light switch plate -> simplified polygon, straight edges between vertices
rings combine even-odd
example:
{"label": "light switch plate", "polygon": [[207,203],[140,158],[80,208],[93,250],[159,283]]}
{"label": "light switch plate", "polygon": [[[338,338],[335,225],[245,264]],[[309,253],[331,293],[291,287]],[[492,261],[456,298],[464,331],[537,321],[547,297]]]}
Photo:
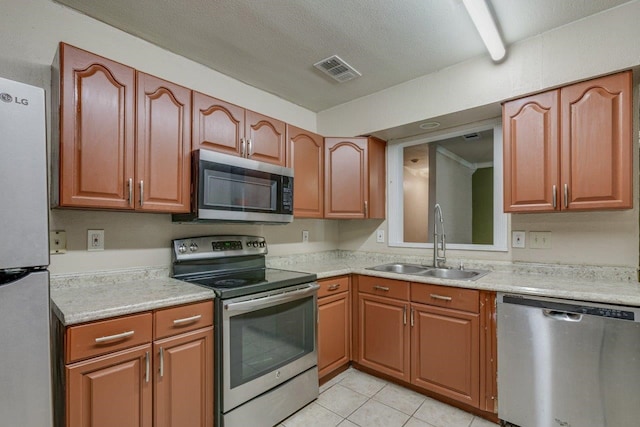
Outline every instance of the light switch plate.
{"label": "light switch plate", "polygon": [[58,231],[50,231],[50,254],[62,254],[66,253],[66,233],[63,229]]}
{"label": "light switch plate", "polygon": [[307,230],[303,230],[302,233],[302,242],[304,243],[308,243],[309,239],[309,231]]}
{"label": "light switch plate", "polygon": [[88,230],[87,239],[87,251],[100,251],[104,250],[104,230]]}
{"label": "light switch plate", "polygon": [[530,248],[535,249],[551,249],[551,232],[547,231],[546,232],[540,231],[530,231],[529,234],[530,244]]}
{"label": "light switch plate", "polygon": [[525,248],[525,238],[526,232],[524,231],[513,231],[512,234],[512,248]]}
{"label": "light switch plate", "polygon": [[376,237],[377,244],[378,243],[384,243],[385,239],[385,231],[381,229],[379,230],[377,230]]}

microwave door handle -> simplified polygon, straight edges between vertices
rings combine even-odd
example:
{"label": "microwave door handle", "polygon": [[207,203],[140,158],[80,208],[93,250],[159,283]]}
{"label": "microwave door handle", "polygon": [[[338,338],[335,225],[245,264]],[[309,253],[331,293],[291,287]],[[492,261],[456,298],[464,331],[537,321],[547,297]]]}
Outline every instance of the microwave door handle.
{"label": "microwave door handle", "polygon": [[225,310],[238,312],[240,311],[244,312],[253,311],[263,308],[272,306],[277,303],[279,304],[297,300],[313,294],[321,287],[318,284],[314,283],[307,287],[299,290],[281,293],[261,298],[234,303],[226,304],[225,306]]}

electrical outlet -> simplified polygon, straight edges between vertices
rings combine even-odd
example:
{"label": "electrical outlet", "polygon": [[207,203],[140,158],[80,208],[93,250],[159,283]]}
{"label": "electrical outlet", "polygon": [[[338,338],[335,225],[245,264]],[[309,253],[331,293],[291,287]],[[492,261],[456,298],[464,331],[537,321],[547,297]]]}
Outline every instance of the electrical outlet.
{"label": "electrical outlet", "polygon": [[104,230],[88,230],[87,241],[87,251],[100,251],[104,250]]}
{"label": "electrical outlet", "polygon": [[377,244],[378,243],[384,243],[385,239],[385,231],[381,229],[382,230],[377,230],[376,237]]}
{"label": "electrical outlet", "polygon": [[50,231],[50,254],[62,254],[66,253],[66,232],[62,230],[58,231]]}
{"label": "electrical outlet", "polygon": [[526,235],[525,231],[513,231],[512,234],[512,248],[525,248],[525,235]]}
{"label": "electrical outlet", "polygon": [[302,233],[302,242],[304,243],[308,243],[309,241],[309,231],[307,230],[303,230]]}
{"label": "electrical outlet", "polygon": [[533,249],[551,249],[551,232],[539,232],[541,231],[535,232],[531,231],[529,236],[530,240],[530,247]]}

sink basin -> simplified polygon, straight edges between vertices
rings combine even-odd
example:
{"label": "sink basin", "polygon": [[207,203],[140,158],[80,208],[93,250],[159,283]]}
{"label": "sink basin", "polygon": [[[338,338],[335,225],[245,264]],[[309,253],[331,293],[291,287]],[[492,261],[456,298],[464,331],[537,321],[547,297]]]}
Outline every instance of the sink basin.
{"label": "sink basin", "polygon": [[432,268],[419,275],[428,276],[445,279],[460,280],[475,280],[487,274],[490,271],[482,270],[462,270],[456,269],[436,268]]}
{"label": "sink basin", "polygon": [[368,268],[372,270],[379,271],[398,273],[403,274],[420,274],[425,272],[431,267],[426,267],[421,265],[398,263],[391,263]]}
{"label": "sink basin", "polygon": [[426,277],[431,277],[443,279],[458,280],[475,280],[489,273],[487,270],[476,270],[470,269],[466,270],[443,268],[434,268],[429,266],[401,263],[390,263],[372,267],[366,268],[371,270],[378,271],[421,276]]}

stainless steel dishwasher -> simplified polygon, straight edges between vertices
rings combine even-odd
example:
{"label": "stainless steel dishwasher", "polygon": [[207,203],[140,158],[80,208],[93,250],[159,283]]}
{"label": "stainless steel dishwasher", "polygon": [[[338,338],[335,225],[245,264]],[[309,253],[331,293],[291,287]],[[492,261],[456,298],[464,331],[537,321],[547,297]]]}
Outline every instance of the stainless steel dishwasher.
{"label": "stainless steel dishwasher", "polygon": [[548,298],[523,296],[499,293],[497,302],[498,348],[498,415],[501,420],[522,427],[635,427],[640,425],[640,308]]}

